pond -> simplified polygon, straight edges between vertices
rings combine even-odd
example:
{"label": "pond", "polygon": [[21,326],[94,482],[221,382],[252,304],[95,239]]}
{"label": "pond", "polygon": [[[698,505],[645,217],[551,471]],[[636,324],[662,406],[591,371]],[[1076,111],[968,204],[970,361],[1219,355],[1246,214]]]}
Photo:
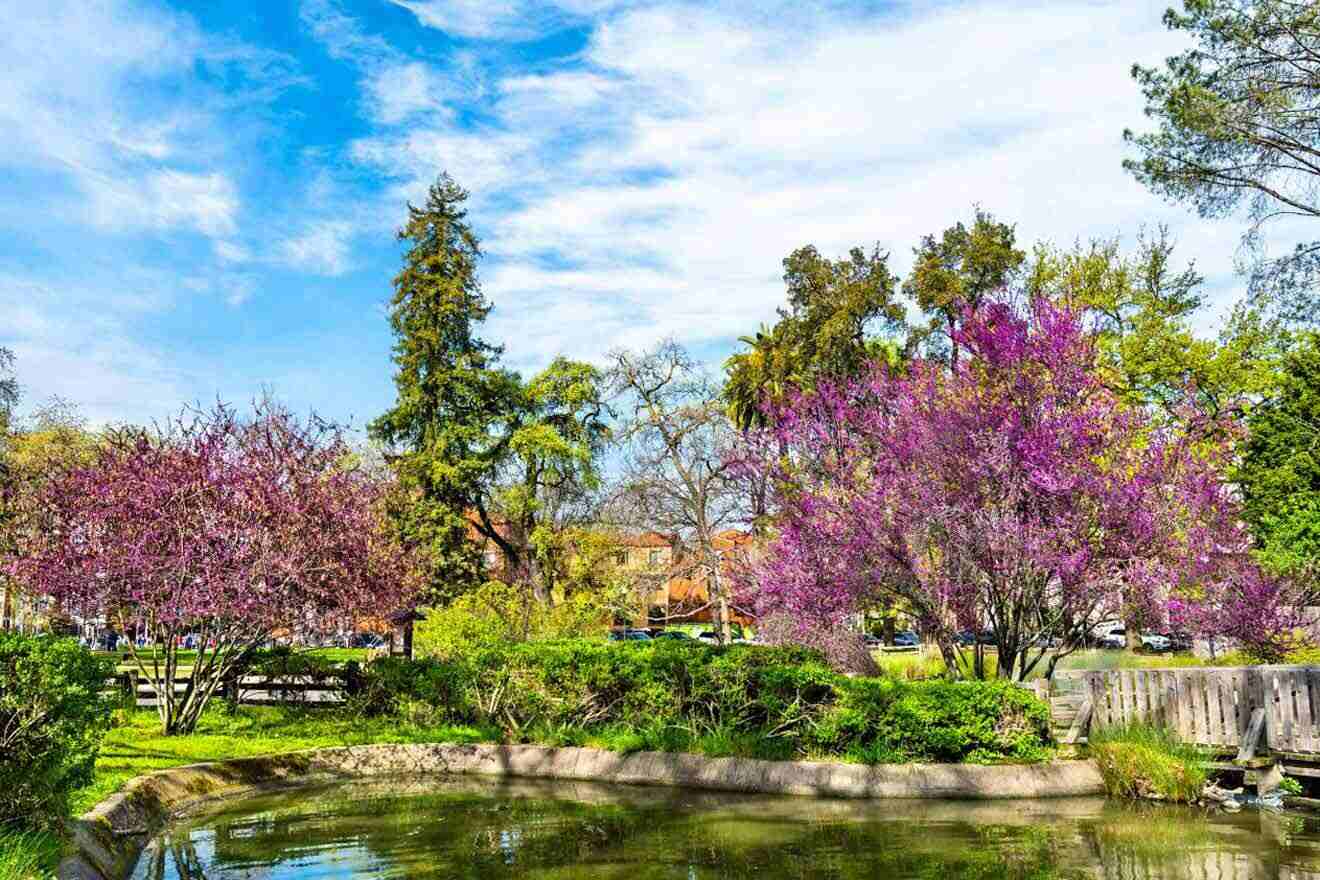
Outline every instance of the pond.
{"label": "pond", "polygon": [[140,880],[193,880],[345,878],[590,878],[705,880],[709,878],[931,878],[935,880],[958,878],[1213,878],[1217,880],[1320,880],[1320,824],[1300,817],[1248,811],[1230,816],[1189,809],[1121,804],[1094,799],[987,802],[911,801],[847,801],[573,783],[497,782],[473,778],[413,783],[389,782],[306,789],[243,800],[218,813],[180,822],[146,848],[133,875]]}

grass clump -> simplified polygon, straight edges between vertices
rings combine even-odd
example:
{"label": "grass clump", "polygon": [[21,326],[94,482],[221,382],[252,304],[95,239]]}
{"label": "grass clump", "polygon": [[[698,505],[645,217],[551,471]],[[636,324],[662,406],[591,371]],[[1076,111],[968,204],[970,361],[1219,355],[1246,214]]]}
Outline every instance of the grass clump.
{"label": "grass clump", "polygon": [[53,877],[62,851],[63,843],[57,836],[48,832],[8,830],[0,828],[0,880],[46,880]]}
{"label": "grass clump", "polygon": [[1180,743],[1164,728],[1146,725],[1133,725],[1097,731],[1090,738],[1090,750],[1102,774],[1107,790],[1111,796],[1182,803],[1190,803],[1199,799],[1208,777],[1207,769],[1195,749]]}

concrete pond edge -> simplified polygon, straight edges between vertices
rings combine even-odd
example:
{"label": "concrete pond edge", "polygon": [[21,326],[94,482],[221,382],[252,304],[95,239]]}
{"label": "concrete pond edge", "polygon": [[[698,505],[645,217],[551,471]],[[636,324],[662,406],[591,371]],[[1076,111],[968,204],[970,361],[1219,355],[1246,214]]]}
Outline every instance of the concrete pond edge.
{"label": "concrete pond edge", "polygon": [[470,775],[538,778],[681,787],[721,791],[841,798],[1014,799],[1104,795],[1103,780],[1093,760],[1071,760],[1025,765],[928,764],[878,765],[708,757],[692,754],[641,752],[626,754],[587,748],[476,744],[385,744],[326,748],[178,767],[139,776],[71,824],[75,852],[60,863],[57,877],[73,880],[122,880],[130,875],[145,844],[172,819],[203,811],[209,805],[273,789],[372,777]]}

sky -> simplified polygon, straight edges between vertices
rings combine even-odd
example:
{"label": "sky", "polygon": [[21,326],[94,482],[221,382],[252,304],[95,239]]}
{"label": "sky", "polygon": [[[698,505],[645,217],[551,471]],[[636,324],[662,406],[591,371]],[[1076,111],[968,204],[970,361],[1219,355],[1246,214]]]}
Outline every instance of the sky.
{"label": "sky", "polygon": [[1165,2],[1122,0],[823,2],[638,0],[269,0],[221,3],[151,0],[49,0],[0,6],[0,345],[13,351],[27,409],[59,396],[96,423],[158,420],[190,402],[243,401],[271,392],[295,407],[361,426],[393,401],[386,305],[402,251],[393,234],[442,170],[471,191],[471,219],[483,243],[482,286],[495,308],[482,335],[505,346],[505,364],[529,374],[560,353],[587,360],[673,336],[714,366],[783,302],[781,258],[808,242],[831,256],[878,243],[901,276],[920,237],[972,216],[975,204],[1016,225],[1020,242],[1070,243],[1119,235],[1130,248],[1140,228],[1166,223],[1207,280],[1206,333],[1243,288],[1233,268],[1241,221],[1205,221],[1150,194],[1121,170],[1123,128],[1143,126],[1142,97],[1128,74],[1133,62],[1154,63],[1184,47],[1159,21]]}

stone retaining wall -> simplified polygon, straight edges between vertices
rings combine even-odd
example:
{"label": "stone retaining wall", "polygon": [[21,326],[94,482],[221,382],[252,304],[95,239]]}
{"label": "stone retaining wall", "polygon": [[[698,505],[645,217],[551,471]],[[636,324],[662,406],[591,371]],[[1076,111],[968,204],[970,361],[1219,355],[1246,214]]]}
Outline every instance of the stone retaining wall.
{"label": "stone retaining wall", "polygon": [[77,853],[60,864],[59,877],[83,880],[120,880],[130,874],[143,845],[172,818],[204,809],[208,804],[278,787],[369,777],[468,774],[679,786],[699,789],[844,798],[1037,798],[1097,795],[1105,793],[1100,775],[1092,761],[1064,761],[1032,765],[866,765],[810,762],[780,762],[652,752],[625,754],[590,749],[529,746],[410,744],[332,748],[182,767],[141,776],[72,824]]}

